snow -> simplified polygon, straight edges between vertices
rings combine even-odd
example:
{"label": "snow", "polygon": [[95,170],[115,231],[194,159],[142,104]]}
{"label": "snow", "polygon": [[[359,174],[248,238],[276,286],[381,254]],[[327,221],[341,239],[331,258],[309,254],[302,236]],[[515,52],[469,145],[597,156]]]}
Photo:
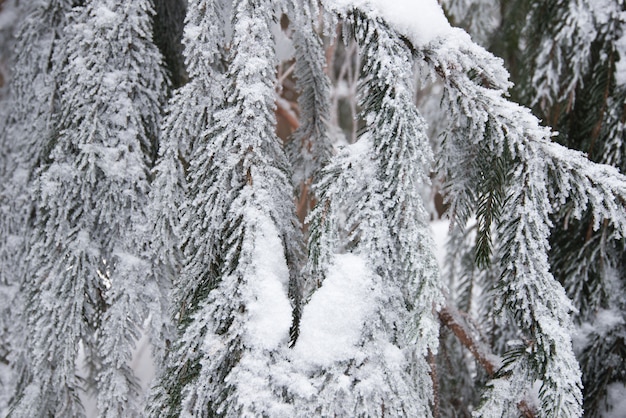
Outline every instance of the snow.
{"label": "snow", "polygon": [[[615,80],[618,85],[622,86],[626,84],[626,56],[620,56],[615,65]],[[626,51],[626,30],[622,35],[616,42],[615,48],[619,51]]]}
{"label": "snow", "polygon": [[251,294],[255,296],[255,300],[248,305],[249,318],[248,331],[248,337],[253,345],[265,349],[271,349],[276,347],[289,336],[289,330],[291,326],[292,310],[288,297],[289,272],[284,254],[284,249],[278,232],[272,220],[261,212],[250,214],[255,217],[258,224],[257,234],[253,251],[253,258],[255,265],[253,276],[249,278]]}
{"label": "snow", "polygon": [[102,77],[102,86],[110,90],[115,90],[122,81],[124,77],[124,72],[117,70],[113,70],[104,73]]}
{"label": "snow", "polygon": [[190,22],[185,25],[184,32],[184,36],[185,38],[190,40],[197,41],[202,33],[203,32],[203,28],[201,26],[192,24],[191,22]]}
{"label": "snow", "polygon": [[611,409],[604,412],[602,415],[603,418],[623,418],[626,413],[626,387],[623,383],[619,382],[615,382],[607,386],[607,402],[611,407]]}
{"label": "snow", "polygon": [[271,28],[275,43],[276,56],[279,62],[287,61],[293,58],[295,50],[292,41],[282,29],[280,22],[275,22]]}
{"label": "snow", "polygon": [[615,328],[621,325],[624,321],[622,314],[619,309],[601,309],[600,308],[591,322],[583,322],[580,327],[576,329],[572,336],[572,341],[575,348],[581,349],[589,344],[589,338],[594,334],[603,337],[609,332]]}
{"label": "snow", "polygon": [[103,4],[95,10],[95,26],[103,28],[111,27],[116,25],[120,19],[116,13],[105,6]]}
{"label": "snow", "polygon": [[310,302],[304,308],[300,325],[300,336],[294,350],[294,355],[309,365],[328,367],[332,366],[334,362],[345,360],[353,356],[359,342],[363,327],[374,312],[374,300],[375,296],[372,292],[373,282],[372,273],[367,266],[366,258],[353,254],[342,254],[336,256],[321,287],[313,295]]}
{"label": "snow", "polygon": [[434,243],[435,243],[436,255],[440,269],[440,271],[444,271],[446,255],[446,245],[448,238],[448,234],[450,227],[450,221],[446,219],[441,219],[430,222],[430,224],[433,235]]}
{"label": "snow", "polygon": [[439,37],[449,36],[452,30],[451,26],[444,14],[442,9],[436,0],[324,0],[324,5],[330,9],[345,13],[353,8],[358,8],[368,13],[370,17],[381,17],[397,31],[405,36],[416,46],[423,46]]}

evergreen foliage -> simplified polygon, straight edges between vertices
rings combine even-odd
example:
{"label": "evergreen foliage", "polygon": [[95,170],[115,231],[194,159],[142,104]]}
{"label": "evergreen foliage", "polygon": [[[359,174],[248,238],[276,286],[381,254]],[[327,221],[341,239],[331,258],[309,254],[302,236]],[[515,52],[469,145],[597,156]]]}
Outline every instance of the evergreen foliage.
{"label": "evergreen foliage", "polygon": [[[310,273],[321,293],[325,286],[325,278],[346,258],[337,254],[346,250],[364,260],[371,281],[364,280],[372,294],[368,315],[357,324],[358,342],[351,352],[339,358],[329,365],[323,364],[309,372],[320,396],[303,415],[380,416],[427,416],[431,414],[432,386],[426,357],[429,351],[436,351],[438,326],[432,310],[441,300],[436,264],[428,231],[426,212],[418,192],[418,183],[426,181],[432,157],[425,131],[425,123],[413,105],[411,79],[412,65],[411,52],[405,43],[382,21],[355,10],[347,15],[346,23],[362,49],[363,63],[359,97],[365,128],[357,143],[345,148],[330,162],[316,187],[320,192],[320,202],[311,216],[310,257]],[[300,338],[295,346],[296,352],[312,342],[309,322],[302,324]],[[308,310],[304,305],[303,320],[307,318]],[[315,291],[310,298],[312,304],[316,297]],[[347,215],[343,222],[337,218]]]}
{"label": "evergreen foliage", "polygon": [[22,16],[20,22],[15,24],[15,39],[5,38],[11,42],[13,51],[21,51],[9,57],[12,63],[10,85],[4,86],[0,114],[0,316],[0,355],[4,364],[11,365],[11,370],[2,370],[0,381],[0,410],[5,410],[13,391],[11,381],[15,375],[27,374],[25,360],[19,353],[19,348],[24,346],[24,320],[20,313],[24,300],[18,290],[25,275],[24,256],[26,249],[24,238],[28,231],[27,220],[32,208],[32,199],[29,188],[33,173],[39,165],[45,143],[44,139],[52,136],[56,128],[53,123],[57,97],[58,73],[53,63],[58,53],[58,45],[67,16],[72,5],[72,1],[32,1],[16,10]]}
{"label": "evergreen foliage", "polygon": [[87,387],[96,391],[100,416],[118,416],[138,413],[140,406],[137,380],[128,364],[141,327],[149,314],[147,306],[158,294],[147,292],[146,280],[149,270],[142,231],[145,226],[149,168],[152,164],[164,84],[160,56],[150,39],[150,1],[141,1],[126,5],[104,0],[91,2],[73,12],[71,24],[65,29],[66,54],[57,61],[62,68],[59,90],[58,134],[48,138],[50,150],[33,186],[37,200],[28,253],[29,273],[22,287],[26,307],[28,355],[32,380],[18,393],[11,416],[82,416],[85,412],[78,398],[83,383],[75,371],[80,346],[88,363]]}
{"label": "evergreen foliage", "polygon": [[330,81],[325,71],[324,51],[322,47],[322,41],[315,31],[315,16],[319,13],[309,1],[295,1],[288,2],[287,13],[293,17],[293,41],[295,52],[295,76],[297,80],[297,86],[300,93],[298,100],[301,124],[294,134],[289,148],[291,164],[294,168],[294,181],[297,186],[304,182],[309,187],[312,179],[320,171],[322,166],[330,157],[332,153],[332,146],[328,124],[330,117]]}
{"label": "evergreen foliage", "polygon": [[[623,88],[621,57],[624,53],[623,34],[623,1],[501,1],[501,26],[491,34],[490,48],[505,58],[516,83],[515,94],[558,132],[554,139],[561,144],[585,152],[587,157],[594,161],[613,165],[624,172],[623,146]],[[621,233],[589,210],[580,216],[569,201],[552,215],[550,264],[556,278],[563,284],[577,311],[575,318],[578,334],[583,336],[576,340],[575,348],[583,372],[585,416],[600,416],[604,410],[613,406],[607,402],[609,388],[623,387],[624,381],[619,372],[601,373],[598,363],[591,359],[590,353],[608,359],[614,364],[624,361],[622,346],[624,315],[620,302],[624,294],[623,262],[625,248]],[[528,64],[522,66],[519,56]],[[610,323],[610,330],[604,327]]]}
{"label": "evergreen foliage", "polygon": [[[270,28],[273,11],[269,1],[237,1],[233,6],[232,53],[222,85],[225,95],[213,116],[212,124],[194,147],[189,169],[189,189],[194,201],[185,208],[185,259],[179,305],[180,337],[170,355],[168,370],[162,375],[164,390],[158,389],[155,398],[161,403],[150,411],[153,416],[172,416],[189,414],[193,416],[256,416],[263,413],[273,415],[272,388],[258,373],[271,366],[273,350],[288,342],[291,323],[291,306],[288,299],[290,272],[297,265],[299,234],[291,196],[286,157],[276,137],[274,115],[275,54]],[[274,321],[272,333],[262,329],[268,320]]]}
{"label": "evergreen foliage", "polygon": [[[21,308],[0,315],[0,361],[11,367],[13,376],[0,381],[0,411],[16,417],[49,416],[97,416],[212,417],[408,416],[561,417],[600,416],[622,390],[624,379],[624,246],[626,230],[626,179],[617,169],[624,170],[623,1],[574,0],[500,1],[487,6],[484,0],[447,0],[444,7],[453,20],[466,25],[480,43],[502,53],[518,86],[512,86],[505,63],[449,24],[436,0],[278,0],[136,0],[36,1],[25,5],[17,34],[14,77],[5,99],[16,111],[3,110],[1,138],[0,295]],[[440,186],[450,223],[448,253],[441,278],[424,193],[433,179]],[[138,341],[148,341],[157,375],[148,396],[133,359]],[[444,127],[438,145],[414,102],[439,90],[437,127]],[[557,131],[542,126],[530,110],[507,99],[510,89]],[[293,135],[282,141],[275,132],[286,113]]]}
{"label": "evergreen foliage", "polygon": [[[554,36],[529,37],[537,52],[529,50],[529,59],[533,64],[530,82],[525,83],[529,97],[537,106],[537,111],[559,131],[557,141],[571,148],[583,151],[590,160],[613,165],[623,172],[626,167],[624,132],[624,101],[623,58],[626,53],[624,42],[623,1],[589,2],[563,2],[542,2],[536,5],[528,29],[529,33],[540,23]],[[621,301],[626,295],[624,268],[626,249],[621,233],[606,222],[598,226],[601,218],[588,211],[579,222],[571,219],[572,206],[568,204],[558,214],[552,236],[551,264],[578,309],[576,319],[583,329],[587,322],[603,331],[588,333],[586,340],[577,347],[585,388],[585,408],[587,416],[599,416],[604,409],[609,385],[619,381],[623,386],[626,381],[620,370],[604,369],[589,355],[596,355],[607,359],[607,363],[624,362],[624,308]],[[608,313],[622,320],[610,321],[611,329],[603,330]]]}
{"label": "evergreen foliage", "polygon": [[[197,298],[201,295],[206,296],[209,270],[203,271],[208,265],[212,270],[217,244],[205,238],[217,235],[215,224],[206,220],[211,219],[213,206],[207,203],[207,189],[213,185],[205,170],[212,157],[204,152],[207,144],[205,133],[211,125],[213,112],[222,100],[220,88],[222,78],[218,71],[224,37],[223,29],[219,24],[225,17],[221,2],[207,1],[189,1],[183,36],[185,60],[190,79],[189,83],[175,91],[169,105],[168,114],[164,122],[162,150],[162,161],[157,165],[167,164],[179,175],[184,173],[178,171],[180,162],[187,166],[187,178],[172,186],[172,193],[182,192],[181,201],[177,204],[175,196],[170,196],[172,205],[166,212],[172,216],[172,234],[179,233],[178,242],[172,242],[160,251],[180,248],[180,254],[169,253],[177,258],[169,258],[163,266],[179,272],[173,275],[172,311],[177,328],[171,351],[159,374],[160,384],[152,394],[155,400],[150,409],[151,415],[178,416],[181,412],[182,388],[197,375],[198,369],[200,336],[204,336],[203,325],[186,329],[192,315],[197,309]],[[156,182],[172,180],[163,177],[167,172],[157,172]],[[155,195],[155,205],[159,198]]]}
{"label": "evergreen foliage", "polygon": [[[507,416],[512,414],[520,401],[520,395],[531,389],[535,380],[542,381],[539,410],[545,416],[577,416],[581,414],[580,377],[567,332],[570,328],[568,315],[569,303],[558,283],[551,276],[547,262],[550,204],[550,196],[556,194],[547,186],[548,166],[557,164],[556,174],[563,175],[563,167],[552,152],[547,130],[541,128],[529,112],[504,100],[500,89],[508,87],[505,71],[485,52],[471,45],[453,52],[444,43],[427,51],[424,56],[433,70],[444,78],[445,88],[444,99],[454,122],[442,146],[441,173],[446,175],[446,191],[457,226],[463,228],[476,206],[486,201],[481,196],[482,182],[493,182],[492,190],[504,189],[506,198],[499,197],[491,201],[507,203],[492,213],[496,216],[502,211],[497,223],[497,236],[510,238],[496,246],[496,261],[499,265],[499,280],[485,290],[494,292],[495,305],[491,308],[508,310],[516,325],[522,332],[521,336],[526,345],[510,348],[505,357],[504,365],[486,395],[485,402],[478,413],[484,416]],[[483,151],[502,159],[506,163],[480,166],[468,171],[467,166],[485,161],[480,155]],[[446,69],[458,64],[465,65],[465,72],[451,72]],[[480,205],[477,212],[480,249],[481,210]],[[471,179],[470,172],[477,176]]]}

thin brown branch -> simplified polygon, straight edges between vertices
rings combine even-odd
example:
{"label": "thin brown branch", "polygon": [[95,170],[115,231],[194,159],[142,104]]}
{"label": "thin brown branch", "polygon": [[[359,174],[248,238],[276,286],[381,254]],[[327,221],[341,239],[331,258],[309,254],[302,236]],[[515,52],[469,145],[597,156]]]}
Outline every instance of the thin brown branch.
{"label": "thin brown branch", "polygon": [[493,359],[495,357],[489,353],[486,353],[484,348],[479,342],[475,340],[462,322],[461,313],[451,306],[447,306],[439,311],[439,317],[442,323],[451,330],[460,341],[472,354],[486,371],[490,377],[493,377],[498,367]]}
{"label": "thin brown branch", "polygon": [[279,100],[275,103],[277,104],[276,111],[277,115],[284,119],[284,121],[288,124],[292,131],[296,130],[300,125],[300,124],[296,116],[291,109],[286,107],[286,101]]}
{"label": "thin brown branch", "polygon": [[524,400],[523,400],[519,402],[517,406],[521,413],[524,418],[535,418],[535,413],[532,407]]}
{"label": "thin brown branch", "polygon": [[[464,346],[470,351],[477,361],[485,370],[491,379],[493,378],[496,372],[499,367],[497,357],[488,351],[486,347],[481,342],[476,340],[471,334],[470,330],[467,328],[463,319],[463,314],[454,307],[449,305],[442,308],[439,312],[439,317],[442,324],[449,328]],[[526,400],[522,400],[516,405],[524,418],[535,418],[536,415],[532,406]]]}
{"label": "thin brown branch", "polygon": [[311,179],[307,179],[307,180],[301,183],[300,193],[300,197],[296,203],[296,207],[297,215],[303,225],[305,225],[304,221],[306,217],[310,211],[311,205],[311,198],[310,189]]}
{"label": "thin brown branch", "polygon": [[440,416],[439,388],[439,381],[437,373],[437,364],[435,356],[429,348],[428,353],[428,359],[430,366],[431,372],[430,372],[433,385],[433,390],[434,394],[433,399],[433,408],[432,412],[433,418],[439,418]]}

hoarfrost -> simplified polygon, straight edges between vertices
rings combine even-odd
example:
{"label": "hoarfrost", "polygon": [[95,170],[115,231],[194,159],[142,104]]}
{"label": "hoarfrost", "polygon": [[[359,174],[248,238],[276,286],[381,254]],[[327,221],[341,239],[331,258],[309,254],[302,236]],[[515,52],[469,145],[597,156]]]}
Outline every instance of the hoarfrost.
{"label": "hoarfrost", "polygon": [[[625,55],[621,53],[619,58],[615,64],[615,80],[618,85],[622,86],[626,84],[626,56],[622,56]],[[622,35],[617,41],[615,47],[618,51],[622,52],[622,51],[626,52],[626,30]]]}

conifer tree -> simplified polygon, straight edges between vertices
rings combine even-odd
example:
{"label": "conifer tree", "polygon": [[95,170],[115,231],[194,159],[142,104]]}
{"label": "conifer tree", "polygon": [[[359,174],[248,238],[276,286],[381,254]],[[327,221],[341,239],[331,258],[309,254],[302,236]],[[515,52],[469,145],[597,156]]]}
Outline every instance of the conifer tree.
{"label": "conifer tree", "polygon": [[[16,284],[15,276],[9,283],[7,272],[1,273],[6,267],[6,260],[11,257],[12,251],[7,248],[9,237],[5,234],[11,227],[6,225],[10,213],[8,209],[10,206],[3,186],[0,190],[0,214],[3,218],[5,223],[0,229],[0,296],[0,349],[0,411],[6,410],[11,394],[11,383],[13,375],[11,367],[12,344],[10,340],[14,336],[17,323],[9,307],[9,301],[13,300]],[[20,12],[15,1],[5,1],[0,4],[0,60],[0,110],[0,132],[5,129],[6,118],[8,118],[7,109],[9,89],[11,62],[12,58],[13,35],[20,18]],[[2,184],[7,184],[9,166],[13,157],[7,143],[7,134],[0,134],[0,180]]]}
{"label": "conifer tree", "polygon": [[[41,0],[21,4],[12,6],[21,17],[15,28],[15,37],[9,41],[13,56],[2,57],[12,62],[10,84],[3,88],[5,94],[0,111],[0,356],[12,369],[2,373],[0,393],[12,394],[14,388],[13,377],[27,372],[25,360],[20,354],[19,348],[24,346],[23,331],[25,324],[21,315],[21,307],[25,303],[18,291],[25,274],[25,248],[24,237],[27,233],[27,220],[32,208],[29,188],[35,171],[39,165],[46,139],[54,134],[54,118],[57,100],[58,73],[52,64],[58,54],[59,40],[73,2],[68,0]],[[3,13],[10,12],[9,4],[5,3]],[[7,406],[0,398],[0,412]]]}
{"label": "conifer tree", "polygon": [[[555,140],[568,147],[584,151],[590,160],[615,165],[623,172],[623,99],[620,58],[623,53],[623,2],[563,1],[503,1],[500,27],[492,35],[491,48],[505,59],[515,82],[514,95],[533,108],[536,114],[558,131]],[[617,365],[624,360],[624,311],[619,300],[623,299],[624,281],[619,272],[623,270],[624,242],[606,221],[598,231],[593,228],[597,221],[591,212],[587,212],[580,221],[572,218],[572,207],[569,203],[556,213],[551,235],[550,263],[556,277],[565,287],[577,310],[575,318],[578,330],[584,337],[577,339],[576,350],[583,373],[585,415],[598,416],[605,408],[609,388],[623,387],[624,378]],[[593,351],[593,356],[608,359],[600,365],[590,355]],[[527,65],[519,65],[520,57]]]}
{"label": "conifer tree", "polygon": [[[426,355],[437,348],[437,322],[432,310],[441,300],[436,264],[428,231],[426,212],[418,192],[418,183],[426,181],[432,155],[425,132],[425,123],[413,105],[411,81],[412,63],[411,51],[381,19],[370,18],[360,10],[348,11],[346,20],[363,51],[362,80],[360,86],[360,103],[366,127],[358,142],[341,152],[326,168],[319,184],[321,199],[311,219],[311,277],[320,289],[313,293],[304,309],[300,337],[294,348],[306,352],[307,345],[320,346],[316,336],[329,331],[309,320],[317,310],[333,308],[321,305],[326,301],[327,286],[345,286],[342,290],[359,294],[372,292],[365,300],[355,307],[353,346],[346,347],[347,353],[338,353],[327,361],[309,360],[316,367],[310,372],[319,395],[301,415],[382,416],[429,416],[433,390]],[[344,233],[337,231],[341,223],[336,217],[347,214]],[[349,249],[349,254],[335,254],[341,248]],[[351,263],[362,267],[351,270]],[[345,276],[332,273],[339,269]]]}
{"label": "conifer tree", "polygon": [[[198,348],[197,329],[191,330],[191,338],[185,339],[184,334],[190,312],[194,310],[193,305],[196,291],[201,294],[205,291],[197,285],[202,282],[202,267],[211,264],[216,251],[216,245],[205,238],[216,235],[215,227],[212,222],[207,222],[211,215],[212,206],[206,203],[206,193],[211,184],[206,174],[193,166],[206,167],[211,157],[204,152],[207,131],[213,123],[213,112],[222,99],[221,85],[223,81],[220,69],[225,33],[221,23],[225,18],[222,2],[209,0],[193,0],[188,3],[183,34],[185,60],[190,79],[189,83],[176,90],[170,101],[163,128],[162,156],[157,168],[155,183],[173,181],[164,176],[175,174],[159,167],[164,164],[174,169],[180,160],[186,165],[187,179],[183,178],[180,185],[171,184],[173,193],[179,185],[183,194],[179,207],[171,207],[166,211],[179,226],[180,235],[159,251],[172,251],[171,255],[181,260],[170,259],[163,265],[174,273],[171,300],[173,318],[176,324],[173,337],[172,348],[158,371],[158,384],[151,395],[155,400],[150,409],[150,415],[176,416],[183,412],[180,405],[182,384],[193,376],[197,375]],[[160,192],[153,189],[154,205],[159,205]],[[198,213],[199,208],[205,209],[207,213]],[[179,247],[182,253],[176,255]]]}
{"label": "conifer tree", "polygon": [[[9,357],[19,376],[10,416],[85,416],[79,397],[94,392],[99,416],[205,416],[484,416],[579,417],[587,407],[592,415],[620,383],[623,342],[622,260],[626,218],[626,178],[613,167],[591,161],[622,164],[621,2],[608,0],[602,10],[589,0],[530,2],[556,12],[559,23],[546,25],[551,38],[511,25],[501,43],[532,57],[532,73],[512,65],[514,77],[526,77],[526,84],[514,90],[560,131],[557,136],[526,109],[506,99],[512,85],[502,62],[449,24],[436,0],[280,0],[188,0],[182,38],[186,70],[181,69],[175,40],[182,34],[173,14],[154,23],[177,89],[167,104],[162,60],[152,40],[152,1],[91,0],[69,4],[64,13],[38,0],[26,16],[50,23],[56,34],[45,66],[22,72],[55,81],[28,105],[44,114],[41,134],[26,141],[12,118],[3,133],[3,153],[24,150],[21,171],[9,170],[5,207],[17,204],[13,196],[33,196],[32,209],[19,216],[30,221],[23,255],[10,261],[25,273],[17,297],[24,301],[25,336],[9,340],[23,346],[23,362]],[[441,184],[451,223],[450,290],[440,278],[421,189],[433,177]],[[484,17],[475,14],[483,0],[450,0],[445,2],[452,14],[468,11],[462,22],[479,31],[479,41],[495,46],[490,18],[512,19],[516,2],[497,2]],[[148,403],[143,401],[138,379],[129,361],[142,330],[150,334],[157,377]],[[426,123],[414,104],[415,96],[439,89],[442,140],[434,156]],[[290,98],[299,127],[284,146],[276,135],[276,102],[295,78],[297,95]],[[346,95],[356,120],[348,122],[352,144],[339,145],[331,95]],[[293,48],[289,64],[277,87],[277,67],[281,43]],[[570,314],[587,333],[575,359]],[[183,11],[183,2],[157,0],[159,10]],[[279,42],[274,38],[278,19],[288,35]],[[28,91],[28,77],[21,77],[16,92]],[[56,11],[58,29],[44,10]],[[576,57],[572,47],[590,45]],[[571,233],[580,240],[559,241]],[[308,240],[306,261],[303,234]],[[562,144],[589,152],[585,155]]]}
{"label": "conifer tree", "polygon": [[[532,388],[535,380],[541,380],[540,400],[542,404],[536,406],[541,416],[580,416],[581,410],[579,370],[571,348],[568,302],[563,291],[550,275],[547,259],[550,196],[557,193],[547,188],[548,165],[555,164],[557,176],[565,175],[561,161],[550,162],[554,157],[547,140],[548,134],[528,112],[502,99],[502,89],[509,87],[505,71],[497,61],[483,50],[457,39],[462,47],[451,50],[445,41],[424,51],[424,57],[432,70],[443,78],[445,85],[444,101],[451,114],[453,122],[444,142],[439,162],[440,174],[445,176],[446,190],[456,225],[464,228],[470,215],[476,214],[478,227],[477,257],[488,260],[491,250],[491,229],[495,221],[499,237],[510,237],[498,242],[495,248],[496,262],[499,266],[499,282],[486,290],[494,293],[496,307],[509,312],[527,345],[509,349],[502,367],[491,384],[483,405],[478,412],[480,416],[507,416],[513,414],[524,398],[519,397]],[[463,71],[447,71],[459,63],[466,66]],[[511,126],[511,120],[523,121],[517,130]],[[567,193],[564,187],[558,193]]]}
{"label": "conifer tree", "polygon": [[147,212],[147,228],[144,239],[148,244],[147,255],[151,260],[151,268],[147,285],[153,289],[149,292],[160,297],[150,301],[150,331],[154,364],[158,367],[162,364],[166,351],[173,337],[172,322],[172,305],[171,300],[174,282],[179,278],[182,260],[181,247],[180,211],[185,198],[185,183],[183,163],[176,130],[177,116],[175,109],[176,99],[172,99],[164,120],[160,139],[158,160],[152,172],[153,180],[151,184]]}
{"label": "conifer tree", "polygon": [[[225,18],[221,1],[189,1],[187,6],[183,39],[186,71],[190,79],[188,83],[175,90],[169,102],[161,130],[161,142],[159,160],[154,170],[155,179],[151,191],[150,224],[155,226],[152,232],[153,271],[156,282],[171,288],[172,292],[159,310],[171,317],[183,305],[187,286],[193,286],[193,282],[187,281],[181,274],[183,259],[182,247],[187,247],[187,258],[192,252],[200,257],[205,256],[202,223],[193,223],[203,219],[193,217],[193,208],[189,208],[189,216],[183,220],[181,213],[185,212],[186,198],[192,201],[198,192],[197,183],[188,190],[185,169],[194,158],[206,158],[202,155],[194,156],[193,148],[211,124],[213,112],[223,96],[220,90],[220,72],[224,39],[224,28],[220,23]],[[183,244],[183,229],[196,230],[197,243]],[[195,239],[188,236],[187,240]]]}
{"label": "conifer tree", "polygon": [[[292,180],[296,187],[298,216],[304,220],[312,208],[317,198],[311,184],[321,175],[322,168],[329,160],[333,151],[333,146],[328,122],[330,118],[330,80],[325,71],[325,59],[322,41],[316,30],[316,20],[320,13],[319,6],[306,0],[292,0],[286,2],[285,11],[292,21],[292,40],[294,48],[295,62],[294,75],[296,79],[296,86],[299,92],[298,101],[300,126],[295,130],[286,146],[286,151],[291,164]],[[308,280],[300,273],[290,286],[290,295],[294,304],[292,331],[292,343],[297,339],[302,305],[302,296],[310,290],[304,289]]]}
{"label": "conifer tree", "polygon": [[149,169],[154,158],[160,107],[165,88],[160,55],[151,41],[151,5],[148,0],[125,4],[106,0],[95,0],[74,11],[72,24],[65,30],[67,53],[56,63],[62,67],[57,135],[49,139],[48,152],[35,184],[37,204],[29,251],[29,274],[23,285],[26,308],[29,355],[33,379],[17,396],[12,412],[13,416],[81,416],[85,413],[78,397],[82,384],[75,369],[80,346],[87,360],[87,389],[97,390],[97,406],[101,416],[117,416],[138,414],[140,404],[137,380],[128,365],[141,328],[149,313],[147,307],[151,300],[160,296],[149,292],[146,281],[150,267],[145,252],[142,231],[145,227]]}
{"label": "conifer tree", "polygon": [[[383,154],[371,164],[366,156],[387,150],[384,141],[377,147],[375,131],[401,122],[393,118],[395,106],[399,106],[398,114],[407,117],[406,97],[394,89],[408,78],[406,67],[400,80],[386,81],[397,69],[385,51],[387,38],[392,46],[410,42],[410,50],[431,77],[440,76],[446,88],[444,104],[451,114],[451,125],[439,164],[458,227],[464,228],[473,213],[478,217],[477,263],[492,264],[503,285],[487,289],[493,301],[509,313],[521,338],[528,346],[509,347],[501,370],[494,363],[490,369],[493,379],[479,413],[487,417],[535,411],[542,416],[581,415],[580,374],[571,348],[569,310],[571,306],[549,270],[547,260],[550,201],[560,203],[570,195],[578,204],[577,217],[588,202],[597,217],[610,220],[622,231],[623,215],[617,201],[623,198],[623,179],[615,171],[592,166],[579,155],[553,146],[548,140],[549,135],[527,111],[503,99],[504,92],[510,86],[501,63],[460,34],[446,29],[423,39],[394,20],[394,30],[385,31],[385,20],[365,19],[354,29],[365,50],[363,118],[367,130],[358,143],[338,155],[327,168],[318,188],[321,200],[312,216],[309,273],[319,287],[304,305],[299,337],[291,353],[277,352],[274,357],[287,356],[293,379],[304,386],[292,386],[275,373],[267,374],[270,384],[286,385],[286,391],[265,386],[257,392],[267,396],[248,399],[258,411],[292,412],[284,403],[294,402],[296,414],[384,414],[387,410],[378,407],[391,404],[391,414],[401,414],[407,410],[430,415],[429,366],[424,359],[429,349],[436,350],[436,326],[431,310],[439,289],[434,276],[425,275],[417,285],[376,292],[396,308],[382,311],[358,309],[353,327],[360,332],[363,322],[378,318],[368,332],[351,334],[350,343],[363,347],[375,346],[386,339],[384,331],[397,329],[384,323],[399,323],[404,307],[394,306],[413,289],[427,301],[414,300],[418,321],[414,334],[416,345],[407,344],[399,357],[388,345],[387,356],[362,363],[344,352],[320,354],[328,347],[311,337],[320,331],[319,316],[337,289],[362,296],[371,306],[378,306],[357,289],[390,286],[407,272],[385,272],[390,263],[383,261],[400,259],[400,269],[417,265],[418,271],[431,272],[432,261],[414,265],[404,258],[393,240],[406,240],[395,233],[406,219],[385,205],[385,197],[402,196],[400,208],[414,214],[415,230],[409,236],[427,239],[422,231],[424,215],[417,198],[401,194],[411,189],[410,185],[394,189],[400,181],[414,181],[425,174],[409,174],[387,161],[397,162],[398,154]],[[229,409],[235,384],[219,385],[223,399],[198,386],[200,381],[220,382],[231,374],[220,374],[220,365],[201,359],[208,349],[196,343],[195,357],[179,363],[164,394],[170,407],[168,414],[193,411],[206,413],[206,407],[225,415],[240,413],[245,409]],[[376,377],[376,365],[394,362],[394,373],[381,380],[398,384],[410,370],[401,359],[413,351],[410,364],[423,383],[413,395],[412,405],[393,404],[392,390],[385,393],[384,386],[365,384]],[[215,318],[215,306],[205,311],[197,302],[182,305],[191,310],[189,324],[184,326],[182,341],[194,341],[194,335],[211,336],[211,330],[197,318]],[[201,292],[193,294],[195,301],[217,297],[227,275],[214,281],[207,275]],[[209,130],[206,140],[211,141],[210,164],[219,164],[220,130]],[[343,16],[382,12],[371,5],[352,10],[349,2],[346,9],[327,7]],[[332,379],[335,362],[345,364],[361,385],[357,391],[343,372]],[[541,405],[530,404],[526,396],[537,381],[543,382],[540,394]],[[212,254],[217,278],[221,272],[219,254],[223,244]],[[591,184],[612,178],[607,187],[592,193]],[[492,229],[512,239],[492,243]],[[396,152],[407,151],[401,140],[388,146]],[[405,108],[384,96],[404,97]],[[416,130],[424,137],[424,128],[418,116]],[[228,321],[223,335],[229,335],[233,322]],[[421,147],[421,158],[426,164],[428,152]],[[378,396],[372,397],[372,387],[381,387]],[[225,219],[225,212],[214,214],[213,219]],[[492,306],[487,308],[491,317],[498,316]],[[385,74],[377,86],[376,74]],[[495,157],[498,165],[485,165]],[[362,279],[352,282],[348,278],[356,275]],[[410,385],[406,385],[403,394],[411,393]],[[239,362],[226,371],[238,370]],[[426,251],[420,262],[430,259]],[[333,254],[337,250],[351,254]],[[477,152],[465,148],[478,147]]]}
{"label": "conifer tree", "polygon": [[306,190],[300,190],[301,196],[307,194],[313,179],[330,157],[332,153],[332,146],[328,124],[330,117],[330,81],[325,71],[325,58],[321,39],[316,31],[315,20],[320,11],[315,4],[304,0],[287,1],[287,12],[292,20],[293,32],[292,39],[295,51],[295,75],[299,92],[298,103],[299,107],[301,124],[294,133],[288,146],[289,155],[294,174],[294,184]]}
{"label": "conifer tree", "polygon": [[[161,377],[151,412],[152,416],[236,416],[277,415],[281,407],[271,383],[265,375],[272,362],[272,352],[288,342],[293,312],[288,297],[289,281],[297,252],[289,249],[299,242],[285,154],[275,133],[274,105],[275,55],[270,26],[274,12],[269,1],[240,0],[233,3],[231,54],[226,75],[222,83],[226,94],[210,126],[193,146],[188,175],[188,189],[194,198],[185,208],[185,261],[178,290],[178,319],[180,323],[178,340],[169,355],[167,368]],[[201,2],[207,11],[220,15],[216,2]],[[202,29],[194,26],[195,22],[188,17],[186,35]],[[205,69],[191,76],[206,77],[209,70]],[[193,14],[196,6],[192,1],[189,12]]]}
{"label": "conifer tree", "polygon": [[[609,1],[601,3],[589,1],[537,2],[532,10],[536,22],[529,23],[528,34],[533,49],[528,49],[529,60],[533,65],[531,74],[524,84],[537,111],[559,131],[557,141],[571,148],[584,151],[590,160],[613,165],[623,172],[626,168],[626,143],[624,139],[624,101],[626,97],[626,85],[623,76],[623,63],[626,58],[623,15],[625,9],[622,1]],[[585,410],[587,416],[600,416],[605,407],[608,390],[611,384],[626,385],[626,376],[620,369],[626,358],[626,313],[623,301],[626,296],[625,256],[626,252],[625,242],[607,222],[598,229],[594,228],[598,220],[593,213],[586,213],[580,221],[571,220],[571,205],[566,205],[558,214],[553,232],[551,262],[578,310],[577,318],[585,337],[577,349],[583,372],[583,383],[585,387]],[[537,24],[543,24],[546,35],[540,36],[533,31]],[[589,324],[594,331],[585,332]]]}

